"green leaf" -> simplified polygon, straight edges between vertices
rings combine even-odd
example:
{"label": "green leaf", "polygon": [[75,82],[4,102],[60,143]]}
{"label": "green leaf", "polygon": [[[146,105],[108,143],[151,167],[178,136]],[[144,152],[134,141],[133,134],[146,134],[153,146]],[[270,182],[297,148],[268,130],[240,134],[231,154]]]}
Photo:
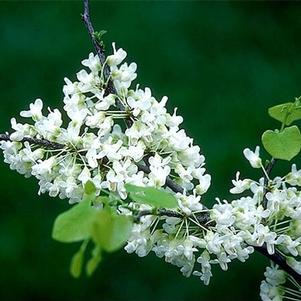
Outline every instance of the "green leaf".
{"label": "green leaf", "polygon": [[76,253],[74,254],[71,261],[70,270],[71,275],[75,278],[79,278],[81,274],[83,262],[84,253],[81,249]]}
{"label": "green leaf", "polygon": [[84,190],[85,194],[90,195],[95,193],[96,192],[96,188],[94,184],[91,180],[89,180],[85,183],[84,188]]}
{"label": "green leaf", "polygon": [[269,130],[265,132],[262,136],[262,142],[266,150],[270,154],[276,159],[288,160],[289,161],[299,153],[301,149],[301,134],[297,126],[293,126],[286,128],[282,132]]}
{"label": "green leaf", "polygon": [[101,250],[100,246],[96,245],[97,246],[93,249],[91,258],[89,260],[87,263],[86,268],[86,272],[88,276],[91,276],[94,272],[100,263],[102,259],[101,254]]}
{"label": "green leaf", "polygon": [[93,221],[94,221],[97,213],[97,211],[90,206],[90,202],[86,201],[83,201],[78,204],[73,206],[72,208],[59,215],[56,219],[54,223],[52,234],[53,239],[62,242],[74,242],[83,240],[89,238]]}
{"label": "green leaf", "polygon": [[285,125],[289,125],[293,123],[294,121],[301,120],[301,107],[298,100],[295,103],[291,102],[286,103],[271,107],[268,111],[269,115],[273,118],[279,121]]}
{"label": "green leaf", "polygon": [[141,203],[146,204],[159,208],[175,208],[178,206],[178,202],[176,198],[170,193],[162,189],[158,189],[153,187],[141,187],[130,184],[126,184],[125,186],[127,191],[128,192],[130,197],[133,201]]}
{"label": "green leaf", "polygon": [[118,215],[114,213],[106,209],[98,212],[97,217],[93,225],[92,233],[92,237],[95,243],[99,245],[103,249],[108,252],[112,252],[121,248],[125,243],[129,237],[131,233],[132,227],[132,221],[130,217],[122,215]]}
{"label": "green leaf", "polygon": [[98,42],[100,42],[102,38],[107,32],[106,30],[99,30],[101,31],[97,31],[93,32],[93,36],[97,39]]}

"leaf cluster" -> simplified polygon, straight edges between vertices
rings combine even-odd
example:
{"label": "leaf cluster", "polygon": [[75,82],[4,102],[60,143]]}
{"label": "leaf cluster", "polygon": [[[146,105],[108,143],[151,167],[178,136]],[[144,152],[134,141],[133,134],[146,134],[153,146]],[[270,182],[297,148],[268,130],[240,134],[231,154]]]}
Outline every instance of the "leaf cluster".
{"label": "leaf cluster", "polygon": [[[53,239],[65,243],[82,242],[80,248],[72,257],[70,269],[71,275],[76,278],[80,277],[84,265],[85,253],[89,242],[92,241],[94,244],[90,257],[85,266],[87,276],[91,276],[100,263],[102,258],[102,252],[113,252],[119,250],[126,242],[130,237],[133,225],[133,217],[130,215],[123,215],[118,212],[118,207],[115,203],[122,204],[130,208],[127,203],[114,195],[104,196],[95,196],[96,189],[92,181],[87,181],[85,185],[85,198],[79,203],[73,206],[68,210],[60,214],[56,219],[54,223],[52,234]],[[129,184],[126,184],[126,189],[129,195],[128,201],[136,203],[149,205],[153,208],[174,208],[178,205],[177,200],[172,194],[164,190],[151,187],[141,187]]]}
{"label": "leaf cluster", "polygon": [[291,125],[295,122],[301,120],[301,97],[296,98],[294,102],[289,102],[285,103],[269,108],[268,112],[270,116],[280,122],[281,126],[280,130],[268,130],[263,133],[262,137],[262,141],[263,145],[266,150],[273,158],[278,159],[285,160],[289,161],[299,154],[301,149],[301,134],[299,129],[297,125]]}

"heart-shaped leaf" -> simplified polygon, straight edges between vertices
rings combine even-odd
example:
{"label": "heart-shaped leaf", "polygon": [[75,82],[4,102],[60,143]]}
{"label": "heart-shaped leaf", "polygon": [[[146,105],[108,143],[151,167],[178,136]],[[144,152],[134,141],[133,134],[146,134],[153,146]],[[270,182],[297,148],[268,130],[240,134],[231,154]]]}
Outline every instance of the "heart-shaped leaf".
{"label": "heart-shaped leaf", "polygon": [[301,119],[301,107],[298,102],[292,103],[293,102],[290,102],[282,104],[269,108],[268,112],[271,117],[285,124],[285,125],[289,125],[293,123],[293,122]]}
{"label": "heart-shaped leaf", "polygon": [[262,142],[266,150],[270,154],[276,159],[288,160],[289,161],[299,153],[301,149],[301,135],[300,131],[297,126],[292,126],[287,128],[285,128],[282,132],[269,130],[265,132],[262,136]]}

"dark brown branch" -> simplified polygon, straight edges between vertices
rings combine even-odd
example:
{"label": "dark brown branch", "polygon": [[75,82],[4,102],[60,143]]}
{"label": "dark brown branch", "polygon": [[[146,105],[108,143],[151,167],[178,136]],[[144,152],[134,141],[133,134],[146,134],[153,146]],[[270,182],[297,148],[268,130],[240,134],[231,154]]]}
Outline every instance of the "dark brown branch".
{"label": "dark brown branch", "polygon": [[180,213],[175,211],[162,208],[163,209],[153,210],[145,210],[139,211],[139,212],[135,217],[138,221],[141,217],[146,216],[152,215],[159,216],[174,217],[179,218],[183,218],[183,215]]}
{"label": "dark brown branch", "polygon": [[[274,262],[283,270],[294,278],[297,282],[301,284],[301,275],[298,273],[291,267],[287,264],[285,257],[283,257],[276,249],[274,254],[269,254],[265,245],[264,245],[260,247],[254,247],[255,250],[260,253]],[[268,190],[269,177],[276,162],[276,161],[273,157],[266,166],[265,168],[266,172],[266,174],[264,174],[264,184],[263,199],[262,204],[265,209],[266,209],[267,205],[267,201],[266,194]]]}
{"label": "dark brown branch", "polygon": [[[301,283],[301,275],[294,270],[293,268],[288,265],[284,257],[283,257],[276,249],[274,254],[270,254],[268,253],[266,245],[260,246],[262,247],[257,246],[253,246],[255,250],[259,253],[263,255],[272,261],[276,264],[284,271],[288,274],[292,276],[300,285]],[[185,216],[184,215],[178,212],[171,210],[164,209],[161,209],[157,210],[143,210],[138,213],[135,217],[138,221],[141,217],[150,215],[170,217],[182,218]],[[210,217],[208,211],[203,214],[195,215],[199,223],[205,227],[209,226],[205,224],[207,223]]]}
{"label": "dark brown branch", "polygon": [[[54,150],[61,149],[65,148],[65,145],[58,143],[52,142],[48,140],[44,139],[40,139],[29,137],[25,137],[20,141],[21,143],[28,142],[29,144],[33,144],[41,146],[42,148]],[[7,134],[0,134],[0,141],[11,141],[10,136]]]}
{"label": "dark brown branch", "polygon": [[[99,58],[100,62],[104,69],[103,72],[105,82],[110,76],[110,71],[109,67],[105,62],[106,59],[104,46],[100,42],[96,37],[94,29],[91,21],[89,9],[89,0],[85,0],[83,1],[84,5],[84,13],[82,14],[82,18],[86,27],[96,52]],[[111,93],[114,94],[116,93],[113,83],[110,79],[105,90],[105,96]],[[124,106],[119,100],[117,103],[118,109],[124,111]]]}
{"label": "dark brown branch", "polygon": [[[166,178],[165,187],[166,187],[170,188],[173,192],[178,193],[183,193],[183,188],[179,185],[170,179],[170,177],[168,177]],[[148,164],[147,160],[143,160],[145,164],[137,163],[136,164],[139,170],[140,170],[147,174],[151,172],[149,166],[147,165],[146,164]]]}
{"label": "dark brown branch", "polygon": [[[105,59],[106,59],[105,54],[104,48],[97,40],[95,36],[95,32],[92,24],[90,19],[89,6],[89,2],[88,0],[84,0],[84,13],[82,14],[82,18],[89,34],[94,47],[98,56],[100,60],[101,65],[104,65]],[[108,72],[104,74],[105,78],[108,78],[109,74],[109,70],[107,70]]]}
{"label": "dark brown branch", "polygon": [[284,257],[276,250],[275,249],[275,253],[271,255],[267,252],[267,250],[266,246],[258,247],[257,246],[253,248],[258,252],[274,262],[275,263],[284,271],[290,275],[300,284],[301,284],[301,275],[294,270],[293,268],[288,265]]}

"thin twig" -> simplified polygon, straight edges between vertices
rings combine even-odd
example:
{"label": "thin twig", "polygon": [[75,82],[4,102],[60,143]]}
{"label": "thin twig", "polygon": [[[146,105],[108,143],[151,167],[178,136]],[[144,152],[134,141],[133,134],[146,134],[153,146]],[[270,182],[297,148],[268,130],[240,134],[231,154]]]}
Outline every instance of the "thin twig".
{"label": "thin twig", "polygon": [[[90,37],[93,45],[98,56],[101,64],[103,67],[104,80],[106,81],[109,78],[107,86],[105,90],[105,96],[111,93],[116,95],[116,90],[114,86],[112,81],[109,79],[110,73],[109,65],[105,64],[106,59],[104,46],[97,40],[95,33],[94,28],[91,21],[89,9],[89,0],[85,0],[83,1],[84,5],[84,13],[82,14],[82,18],[86,27]],[[117,100],[118,109],[122,111],[124,110],[124,106],[121,102]]]}

